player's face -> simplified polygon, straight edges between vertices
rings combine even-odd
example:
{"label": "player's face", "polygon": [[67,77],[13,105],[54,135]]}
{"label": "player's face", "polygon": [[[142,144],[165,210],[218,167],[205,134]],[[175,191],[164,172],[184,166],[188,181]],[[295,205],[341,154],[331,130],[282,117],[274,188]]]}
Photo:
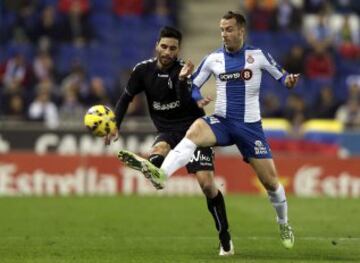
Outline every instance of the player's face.
{"label": "player's face", "polygon": [[173,38],[169,38],[163,37],[165,38],[162,38],[157,42],[156,49],[157,58],[158,62],[158,66],[161,68],[165,68],[171,65],[177,58],[179,51],[179,42],[177,39]]}
{"label": "player's face", "polygon": [[238,25],[235,18],[231,18],[233,19],[221,19],[220,22],[220,27],[222,40],[226,49],[231,52],[237,51],[238,50],[242,47],[244,38],[245,30],[242,26]]}

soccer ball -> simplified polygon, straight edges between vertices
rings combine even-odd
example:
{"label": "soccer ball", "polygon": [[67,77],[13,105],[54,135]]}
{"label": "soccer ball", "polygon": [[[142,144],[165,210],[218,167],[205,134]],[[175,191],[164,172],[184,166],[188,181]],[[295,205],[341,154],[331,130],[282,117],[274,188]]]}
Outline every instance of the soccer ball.
{"label": "soccer ball", "polygon": [[95,105],[90,108],[86,113],[84,117],[84,124],[90,131],[93,135],[100,137],[106,136],[108,134],[113,132],[116,128],[116,124],[115,115],[113,111],[108,107],[104,105]]}

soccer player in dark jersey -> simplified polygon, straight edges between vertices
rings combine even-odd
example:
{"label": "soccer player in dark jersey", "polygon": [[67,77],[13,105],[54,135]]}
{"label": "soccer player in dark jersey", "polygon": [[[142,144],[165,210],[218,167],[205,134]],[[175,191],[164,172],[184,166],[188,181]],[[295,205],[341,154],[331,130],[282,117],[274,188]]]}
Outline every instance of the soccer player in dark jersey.
{"label": "soccer player in dark jersey", "polygon": [[[196,119],[205,115],[203,109],[198,107],[197,103],[192,99],[191,90],[191,82],[189,78],[194,68],[193,64],[189,61],[185,63],[178,59],[178,55],[182,38],[182,34],[173,27],[163,27],[160,32],[156,47],[156,57],[139,63],[135,67],[132,72],[126,88],[118,100],[115,111],[118,130],[120,129],[121,123],[129,105],[135,95],[145,91],[151,119],[159,132],[152,147],[148,160],[157,167],[161,166],[165,157],[184,137],[187,130]],[[214,154],[211,147],[203,147],[196,150],[192,159],[186,167],[188,172],[195,175],[203,192],[206,196],[208,209],[214,219],[220,242],[220,256],[234,255],[234,248],[231,240],[223,195],[214,183],[214,165],[213,160]],[[128,166],[141,172],[143,159],[127,151],[121,151],[118,158]],[[115,132],[105,137],[105,143],[109,144],[119,133]],[[160,188],[155,182],[154,187]]]}

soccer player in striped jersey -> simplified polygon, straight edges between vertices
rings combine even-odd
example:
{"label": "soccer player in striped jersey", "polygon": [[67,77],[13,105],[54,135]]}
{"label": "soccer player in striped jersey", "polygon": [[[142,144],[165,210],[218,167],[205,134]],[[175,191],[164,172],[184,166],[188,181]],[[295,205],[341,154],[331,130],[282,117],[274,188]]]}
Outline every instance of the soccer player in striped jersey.
{"label": "soccer player in striped jersey", "polygon": [[215,75],[217,96],[215,104],[215,111],[213,115],[200,118],[193,123],[182,140],[166,157],[160,169],[147,162],[142,162],[142,173],[148,178],[163,188],[168,177],[190,160],[196,147],[221,146],[236,145],[246,162],[250,164],[261,182],[267,191],[269,199],[275,209],[280,230],[280,239],[285,248],[292,248],[294,244],[294,233],[288,222],[288,210],[284,187],[280,183],[271,152],[263,131],[260,113],[259,96],[262,72],[266,71],[281,84],[291,90],[296,84],[300,74],[290,74],[278,66],[274,59],[267,53],[258,48],[250,46],[245,43],[245,37],[246,21],[243,15],[232,12],[227,12],[220,21],[220,27],[223,47],[206,56],[192,77],[193,81],[193,96],[200,106],[205,106],[210,102],[210,98],[203,98],[199,90],[211,75]]}

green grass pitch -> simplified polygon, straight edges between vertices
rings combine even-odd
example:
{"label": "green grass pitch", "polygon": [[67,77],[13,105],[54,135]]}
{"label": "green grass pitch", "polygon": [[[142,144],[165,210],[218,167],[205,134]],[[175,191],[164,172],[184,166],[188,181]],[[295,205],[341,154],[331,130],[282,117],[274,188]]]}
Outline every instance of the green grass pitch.
{"label": "green grass pitch", "polygon": [[274,212],[266,197],[234,195],[226,196],[227,208],[236,255],[228,258],[218,257],[218,242],[212,219],[207,210],[204,197],[150,197],[122,196],[114,197],[22,198],[0,198],[0,263],[22,262],[20,263],[67,262],[87,263],[100,262],[230,262],[360,262],[360,212],[359,199],[329,199],[323,198],[303,199],[292,197],[288,198],[290,218],[295,231],[296,241],[294,249],[286,251],[280,244]]}

